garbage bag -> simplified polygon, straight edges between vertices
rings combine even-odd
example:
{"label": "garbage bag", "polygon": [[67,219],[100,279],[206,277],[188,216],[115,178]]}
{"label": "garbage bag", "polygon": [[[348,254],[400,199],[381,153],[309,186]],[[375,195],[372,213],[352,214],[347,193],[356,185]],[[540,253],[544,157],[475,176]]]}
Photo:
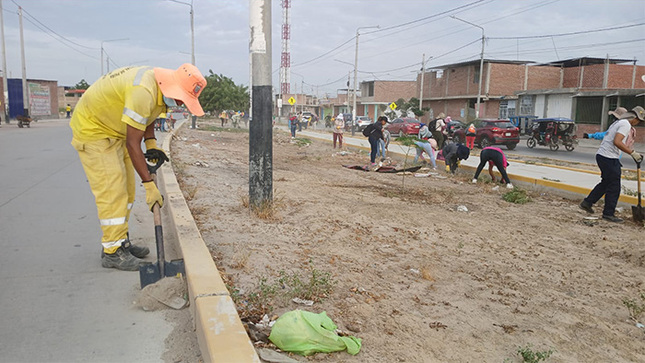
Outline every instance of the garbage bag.
{"label": "garbage bag", "polygon": [[326,353],[347,350],[348,354],[356,355],[360,351],[361,345],[361,339],[353,336],[344,337],[338,336],[334,331],[338,328],[331,319],[327,316],[325,312],[318,314],[300,310],[296,310],[285,313],[277,319],[272,328],[269,340],[281,350],[291,352],[305,356],[311,355],[320,352]]}

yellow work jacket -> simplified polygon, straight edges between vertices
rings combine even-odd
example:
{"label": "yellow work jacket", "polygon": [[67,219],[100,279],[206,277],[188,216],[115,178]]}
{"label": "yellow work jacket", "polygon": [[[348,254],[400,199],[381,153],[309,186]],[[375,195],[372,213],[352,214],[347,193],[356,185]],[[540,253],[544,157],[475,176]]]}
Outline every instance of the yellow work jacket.
{"label": "yellow work jacket", "polygon": [[75,139],[82,142],[92,141],[107,138],[126,139],[127,124],[142,131],[158,117],[161,112],[166,112],[167,108],[163,101],[162,94],[155,79],[153,68],[142,66],[120,68],[105,75],[97,81],[84,93],[76,107],[70,123]]}

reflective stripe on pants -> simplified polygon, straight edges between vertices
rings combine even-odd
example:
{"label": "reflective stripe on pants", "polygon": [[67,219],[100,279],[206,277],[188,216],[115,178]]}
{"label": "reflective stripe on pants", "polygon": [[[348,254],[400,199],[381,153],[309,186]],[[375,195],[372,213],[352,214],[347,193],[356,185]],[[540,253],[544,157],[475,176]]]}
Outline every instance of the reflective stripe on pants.
{"label": "reflective stripe on pants", "polygon": [[125,140],[105,139],[83,143],[73,139],[72,144],[78,152],[97,206],[98,216],[103,234],[101,241],[106,253],[114,253],[127,237],[129,212],[129,205],[133,204],[135,191],[134,169],[125,145]]}

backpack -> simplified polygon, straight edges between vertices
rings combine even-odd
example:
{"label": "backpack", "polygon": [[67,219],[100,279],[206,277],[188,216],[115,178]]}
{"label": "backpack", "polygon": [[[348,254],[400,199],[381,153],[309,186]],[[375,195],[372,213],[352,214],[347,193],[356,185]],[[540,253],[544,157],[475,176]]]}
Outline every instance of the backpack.
{"label": "backpack", "polygon": [[436,131],[436,124],[438,119],[435,119],[431,121],[430,122],[428,125],[429,130],[432,132]]}
{"label": "backpack", "polygon": [[369,137],[369,136],[374,130],[375,129],[374,124],[370,124],[364,128],[362,132],[365,137]]}

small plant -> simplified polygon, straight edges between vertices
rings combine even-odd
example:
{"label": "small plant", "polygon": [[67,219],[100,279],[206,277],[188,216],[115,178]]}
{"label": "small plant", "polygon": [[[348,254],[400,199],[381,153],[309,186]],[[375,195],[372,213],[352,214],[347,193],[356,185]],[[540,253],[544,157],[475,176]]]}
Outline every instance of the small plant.
{"label": "small plant", "polygon": [[[397,138],[397,143],[408,147],[405,156],[403,168],[405,169],[407,164],[407,160],[410,152],[414,147],[415,150],[419,147],[415,144],[415,141],[419,141],[418,137],[412,136],[401,136]],[[404,190],[405,186],[405,173],[403,173],[402,176],[402,187]]]}
{"label": "small plant", "polygon": [[533,351],[530,343],[525,347],[519,347],[517,351],[521,358],[523,362],[532,363],[537,363],[543,361],[545,361],[553,354],[554,350],[542,351]]}
{"label": "small plant", "polygon": [[305,138],[297,138],[294,140],[296,145],[299,147],[307,146],[313,142],[309,139]]}
{"label": "small plant", "polygon": [[247,129],[242,128],[226,127],[221,127],[210,125],[199,129],[198,131],[222,132],[245,133],[247,133],[250,131]]}
{"label": "small plant", "polygon": [[624,184],[622,187],[621,185],[622,193],[622,194],[630,196],[638,196],[638,192],[625,187]]}
{"label": "small plant", "polygon": [[629,299],[627,298],[623,299],[623,303],[627,308],[629,312],[630,318],[638,323],[640,317],[645,310],[645,293],[640,293],[640,302],[635,299]]}
{"label": "small plant", "polygon": [[282,287],[288,289],[286,295],[290,298],[298,297],[299,298],[318,302],[329,296],[333,290],[335,283],[336,282],[332,280],[330,272],[324,272],[314,269],[313,269],[308,281],[303,281],[298,273],[287,274],[284,270],[279,272],[280,276],[278,282]]}
{"label": "small plant", "polygon": [[503,199],[508,202],[518,204],[524,204],[530,202],[531,200],[526,191],[517,187],[514,187],[513,190],[508,192],[503,195]]}

